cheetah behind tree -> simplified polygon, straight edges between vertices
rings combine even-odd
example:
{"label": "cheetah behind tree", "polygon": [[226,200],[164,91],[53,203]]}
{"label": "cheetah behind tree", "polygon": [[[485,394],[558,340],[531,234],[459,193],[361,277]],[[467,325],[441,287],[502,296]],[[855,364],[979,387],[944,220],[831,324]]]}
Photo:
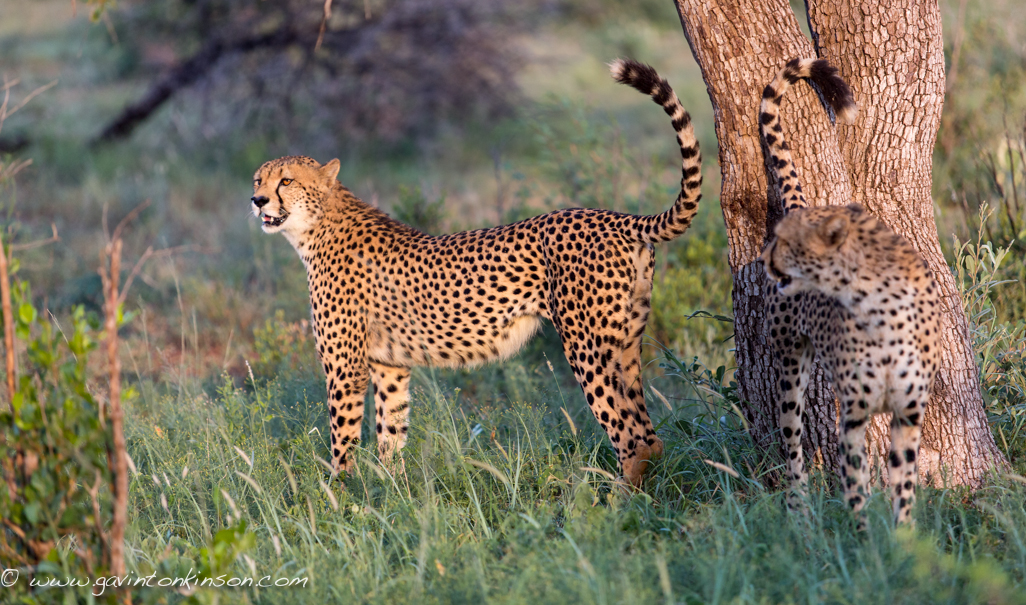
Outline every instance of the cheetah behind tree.
{"label": "cheetah behind tree", "polygon": [[908,242],[857,204],[808,208],[780,125],[779,108],[782,95],[799,77],[812,79],[839,118],[851,120],[856,108],[850,89],[825,60],[794,59],[782,69],[764,91],[759,119],[767,150],[767,164],[772,168],[785,213],[761,258],[767,273],[777,284],[767,298],[767,330],[779,376],[778,393],[780,424],[788,457],[788,477],[792,483],[789,505],[799,508],[807,483],[801,443],[804,395],[814,354],[818,356],[841,404],[840,463],[845,500],[859,516],[859,527],[865,526],[862,510],[868,496],[868,462],[865,444],[866,426],[872,414],[892,412],[891,443],[888,465],[895,521],[908,521],[918,480],[917,461],[923,411],[929,398],[938,363],[939,311],[937,288],[928,266]]}
{"label": "cheetah behind tree", "polygon": [[698,208],[701,183],[701,158],[690,118],[669,86],[651,67],[622,59],[611,64],[613,78],[651,96],[671,116],[683,158],[682,188],[673,207],[657,216],[638,216],[603,210],[577,208],[556,211],[506,226],[433,237],[400,223],[361,201],[336,181],[338,159],[324,165],[301,155],[266,162],[254,175],[253,209],[266,233],[282,233],[295,248],[306,266],[317,349],[326,374],[334,472],[351,468],[350,450],[359,437],[367,381],[374,386],[379,452],[386,461],[405,445],[408,424],[410,367],[417,366],[465,367],[510,357],[539,329],[541,317],[551,319],[562,341],[564,351],[590,407],[612,441],[624,478],[638,486],[650,460],[662,454],[663,444],[654,431],[643,397],[640,358],[642,335],[649,315],[655,243],[672,240],[685,232]]}

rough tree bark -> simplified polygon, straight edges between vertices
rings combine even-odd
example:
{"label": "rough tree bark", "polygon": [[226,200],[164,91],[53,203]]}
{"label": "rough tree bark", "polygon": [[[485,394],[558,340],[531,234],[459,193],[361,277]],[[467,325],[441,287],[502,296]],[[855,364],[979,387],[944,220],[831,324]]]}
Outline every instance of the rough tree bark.
{"label": "rough tree bark", "polygon": [[[706,82],[713,106],[722,178],[721,205],[727,227],[734,284],[737,378],[744,410],[758,441],[779,448],[773,370],[763,332],[765,277],[757,258],[772,228],[781,215],[779,196],[767,179],[757,119],[761,91],[788,58],[821,56],[834,63],[852,88],[861,111],[853,124],[835,128],[813,89],[807,85],[792,87],[782,107],[783,125],[806,196],[812,206],[860,202],[909,240],[929,263],[941,286],[944,302],[944,366],[925,418],[920,467],[925,479],[936,484],[979,485],[988,468],[1005,463],[988,428],[965,317],[954,280],[941,254],[931,198],[932,154],[943,103],[944,67],[939,10],[936,0],[898,0],[886,4],[840,0],[807,4],[813,42],[804,36],[786,0],[675,0],[683,29]],[[808,417],[804,441],[807,457],[836,471],[837,409],[832,391],[817,364],[806,396]],[[869,445],[878,455],[887,450],[889,418],[879,416],[869,434]]]}

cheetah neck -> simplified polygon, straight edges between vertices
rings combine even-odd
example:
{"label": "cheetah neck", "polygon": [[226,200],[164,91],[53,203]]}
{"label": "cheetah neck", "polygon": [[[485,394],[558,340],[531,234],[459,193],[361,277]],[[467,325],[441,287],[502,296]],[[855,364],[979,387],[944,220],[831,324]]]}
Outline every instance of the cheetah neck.
{"label": "cheetah neck", "polygon": [[889,321],[894,312],[910,310],[915,306],[916,288],[912,285],[908,275],[894,268],[874,267],[860,267],[849,287],[844,289],[838,299],[855,317],[859,318],[859,327],[876,336],[892,331]]}
{"label": "cheetah neck", "polygon": [[306,231],[298,233],[291,231],[282,231],[283,235],[286,239],[293,247],[299,255],[301,259],[303,259],[306,264],[306,254],[309,246],[308,245],[313,239],[312,235]]}
{"label": "cheetah neck", "polygon": [[387,218],[383,213],[365,203],[339,184],[332,192],[321,201],[321,207],[316,220],[300,229],[287,230],[282,232],[300,256],[309,271],[311,261],[317,258],[318,252],[330,236],[340,237],[348,233],[356,226],[361,225],[374,224],[379,216]]}

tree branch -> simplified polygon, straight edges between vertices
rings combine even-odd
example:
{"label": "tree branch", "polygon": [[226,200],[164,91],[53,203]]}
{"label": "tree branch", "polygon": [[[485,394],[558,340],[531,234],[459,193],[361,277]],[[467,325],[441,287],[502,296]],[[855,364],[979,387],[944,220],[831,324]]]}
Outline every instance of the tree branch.
{"label": "tree branch", "polygon": [[247,52],[262,48],[279,48],[291,45],[299,40],[300,36],[292,29],[282,29],[269,33],[244,37],[234,40],[215,38],[202,47],[198,52],[185,62],[178,65],[153,85],[142,98],[125,108],[117,118],[108,124],[93,141],[93,145],[117,140],[130,135],[134,129],[155,112],[175,94],[184,88],[192,84],[211,71],[224,56],[232,53]]}

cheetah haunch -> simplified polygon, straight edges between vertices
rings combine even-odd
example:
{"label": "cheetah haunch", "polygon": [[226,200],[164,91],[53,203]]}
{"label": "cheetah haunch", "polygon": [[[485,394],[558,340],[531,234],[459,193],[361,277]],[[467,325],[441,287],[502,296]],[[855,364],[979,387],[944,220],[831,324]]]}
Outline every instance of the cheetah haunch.
{"label": "cheetah haunch", "polygon": [[793,485],[788,505],[798,507],[807,482],[801,441],[804,397],[814,353],[818,356],[841,404],[840,465],[845,499],[864,525],[862,510],[868,496],[868,462],[865,444],[866,426],[872,414],[892,412],[891,443],[888,465],[895,521],[908,521],[918,481],[917,462],[923,412],[929,398],[938,363],[939,313],[937,287],[928,266],[908,242],[857,204],[808,208],[780,124],[779,107],[782,94],[801,77],[812,80],[840,118],[849,119],[856,113],[851,90],[825,60],[796,59],[789,62],[764,90],[760,114],[761,129],[785,212],[760,260],[777,287],[767,298],[767,330],[779,376],[778,393],[780,424],[788,456],[788,476]]}
{"label": "cheetah haunch", "polygon": [[317,349],[326,374],[330,416],[332,457],[335,473],[352,467],[349,451],[359,438],[367,381],[374,385],[379,453],[389,460],[405,445],[408,423],[410,367],[426,365],[455,368],[508,358],[521,348],[539,328],[541,318],[550,318],[562,340],[564,351],[592,411],[611,439],[624,477],[637,487],[651,458],[661,455],[664,447],[654,431],[643,397],[640,358],[642,337],[649,314],[655,243],[672,240],[687,231],[700,199],[701,159],[690,118],[667,83],[649,66],[621,59],[610,66],[614,78],[651,96],[671,116],[683,158],[682,190],[672,208],[658,215],[641,216],[584,208],[560,210],[506,226],[433,237],[400,223],[361,201],[337,181],[338,159],[324,165],[301,155],[266,162],[254,175],[253,209],[266,233],[282,233],[295,248],[306,266]]}

